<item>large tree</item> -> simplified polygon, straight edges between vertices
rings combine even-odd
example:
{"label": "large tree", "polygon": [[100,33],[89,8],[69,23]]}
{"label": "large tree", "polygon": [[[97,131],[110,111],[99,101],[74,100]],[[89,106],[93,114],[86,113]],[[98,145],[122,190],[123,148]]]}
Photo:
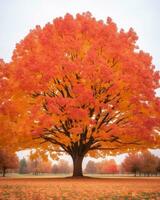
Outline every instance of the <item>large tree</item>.
{"label": "large tree", "polygon": [[[100,156],[108,154],[116,154],[149,148],[155,148],[159,147],[159,131],[157,131],[159,124],[160,100],[155,95],[155,90],[159,87],[160,79],[159,72],[156,72],[152,63],[152,59],[150,55],[138,49],[136,45],[137,35],[131,28],[127,33],[122,30],[118,30],[116,24],[112,22],[111,18],[107,18],[107,22],[99,21],[92,17],[90,13],[85,13],[81,15],[77,14],[75,18],[68,13],[64,18],[56,18],[53,23],[49,23],[43,28],[38,26],[27,35],[16,47],[10,65],[12,75],[17,83],[17,87],[21,97],[23,90],[23,96],[24,102],[29,99],[23,112],[17,118],[22,117],[23,126],[19,127],[20,135],[26,134],[24,138],[31,135],[34,138],[32,142],[33,146],[39,151],[48,149],[51,153],[63,151],[72,156],[74,168],[72,176],[82,176],[82,162],[85,155],[96,156]],[[16,104],[16,106],[21,106],[21,104]],[[12,98],[14,101],[14,94]]]}

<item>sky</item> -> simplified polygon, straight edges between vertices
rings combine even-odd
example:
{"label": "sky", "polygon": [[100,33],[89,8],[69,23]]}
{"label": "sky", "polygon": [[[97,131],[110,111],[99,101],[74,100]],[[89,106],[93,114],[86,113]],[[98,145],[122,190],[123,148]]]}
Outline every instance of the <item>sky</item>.
{"label": "sky", "polygon": [[[133,28],[139,37],[137,43],[140,48],[141,49],[151,54],[153,58],[153,63],[156,67],[157,70],[160,70],[160,25],[159,21],[160,17],[160,0],[69,0],[4,0],[0,0],[0,58],[5,60],[8,63],[11,59],[12,53],[15,47],[15,45],[29,33],[30,29],[32,29],[37,25],[45,26],[44,25],[49,22],[52,22],[55,17],[63,16],[67,13],[71,14],[76,15],[76,13],[82,13],[87,11],[91,12],[93,16],[97,19],[101,19],[105,21],[109,15],[117,25],[119,29],[120,27],[127,31],[131,27]],[[120,162],[124,156],[119,156],[121,157],[117,157],[117,161]],[[19,156],[22,157],[27,153],[20,153]],[[159,150],[155,153],[160,155]],[[158,96],[160,93],[158,91]]]}

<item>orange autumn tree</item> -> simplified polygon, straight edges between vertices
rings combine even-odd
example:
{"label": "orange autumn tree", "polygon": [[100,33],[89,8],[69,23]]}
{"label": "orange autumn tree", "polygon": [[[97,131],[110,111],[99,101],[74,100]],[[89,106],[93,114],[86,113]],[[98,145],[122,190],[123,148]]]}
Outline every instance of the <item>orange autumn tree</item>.
{"label": "orange autumn tree", "polygon": [[32,102],[28,108],[26,117],[27,123],[24,123],[21,132],[23,136],[23,129],[28,131],[28,135],[32,135],[33,139],[33,144],[39,142],[38,149],[49,150],[51,153],[63,151],[72,156],[73,162],[73,176],[82,176],[82,162],[85,155],[89,155],[95,157],[110,154],[116,154],[149,148],[158,148],[160,144],[158,127],[159,123],[158,113],[160,112],[160,102],[159,98],[155,96],[155,89],[159,88],[160,84],[160,74],[153,68],[151,55],[138,49],[136,45],[137,35],[131,28],[127,33],[122,30],[118,30],[116,24],[108,17],[107,22],[99,21],[92,17],[90,13],[77,14],[75,18],[68,13],[64,18],[56,18],[53,23],[49,23],[43,28],[38,26],[27,35],[16,47],[10,64],[15,78],[24,94],[25,97],[32,98]]}
{"label": "orange autumn tree", "polygon": [[[10,151],[14,153],[18,150],[24,149],[27,144],[27,142],[31,142],[32,138],[30,134],[26,135],[28,131],[24,130],[24,126],[23,124],[27,122],[27,117],[26,119],[27,112],[30,106],[31,101],[30,101],[29,97],[24,95],[23,91],[18,88],[18,84],[15,80],[13,76],[13,72],[11,68],[10,64],[6,63],[1,59],[0,60],[0,149],[5,150],[6,148]],[[22,148],[22,143],[24,143],[23,147]],[[21,134],[23,129],[23,135]]]}
{"label": "orange autumn tree", "polygon": [[[11,100],[11,96],[12,91],[11,84],[11,80],[9,79],[10,69],[8,65],[1,59],[0,60],[0,149],[4,149],[3,150],[7,147],[7,148],[11,147],[10,149],[10,150],[14,148],[11,148],[16,145],[15,144],[13,141],[14,140],[16,135],[14,135],[13,131],[15,123],[14,124],[15,110],[15,106]],[[8,138],[11,138],[12,136],[12,140],[8,140]]]}

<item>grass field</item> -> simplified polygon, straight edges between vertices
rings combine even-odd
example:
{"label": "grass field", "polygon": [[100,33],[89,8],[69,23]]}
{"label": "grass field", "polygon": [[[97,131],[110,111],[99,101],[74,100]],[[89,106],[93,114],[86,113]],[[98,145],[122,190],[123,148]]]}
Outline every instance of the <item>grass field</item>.
{"label": "grass field", "polygon": [[96,178],[70,179],[72,178],[47,178],[43,177],[35,178],[28,177],[22,178],[14,178],[8,177],[6,178],[0,178],[0,200],[105,200],[109,199],[114,200],[119,200],[123,199],[128,200],[130,199],[135,200],[160,200],[160,178],[153,177],[147,178],[140,178],[122,177],[124,178],[116,177],[112,178],[112,177],[100,179]]}

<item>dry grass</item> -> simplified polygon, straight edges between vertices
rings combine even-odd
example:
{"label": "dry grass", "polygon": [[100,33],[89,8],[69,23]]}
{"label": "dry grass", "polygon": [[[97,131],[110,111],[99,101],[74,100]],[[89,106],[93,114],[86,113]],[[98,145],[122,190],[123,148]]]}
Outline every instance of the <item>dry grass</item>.
{"label": "dry grass", "polygon": [[141,199],[150,200],[160,200],[160,178],[108,178],[104,179],[88,178],[79,179],[61,178],[24,178],[26,179],[21,178],[15,179],[17,178],[0,178],[0,200],[105,200],[109,199],[118,200],[122,199],[143,200]]}

